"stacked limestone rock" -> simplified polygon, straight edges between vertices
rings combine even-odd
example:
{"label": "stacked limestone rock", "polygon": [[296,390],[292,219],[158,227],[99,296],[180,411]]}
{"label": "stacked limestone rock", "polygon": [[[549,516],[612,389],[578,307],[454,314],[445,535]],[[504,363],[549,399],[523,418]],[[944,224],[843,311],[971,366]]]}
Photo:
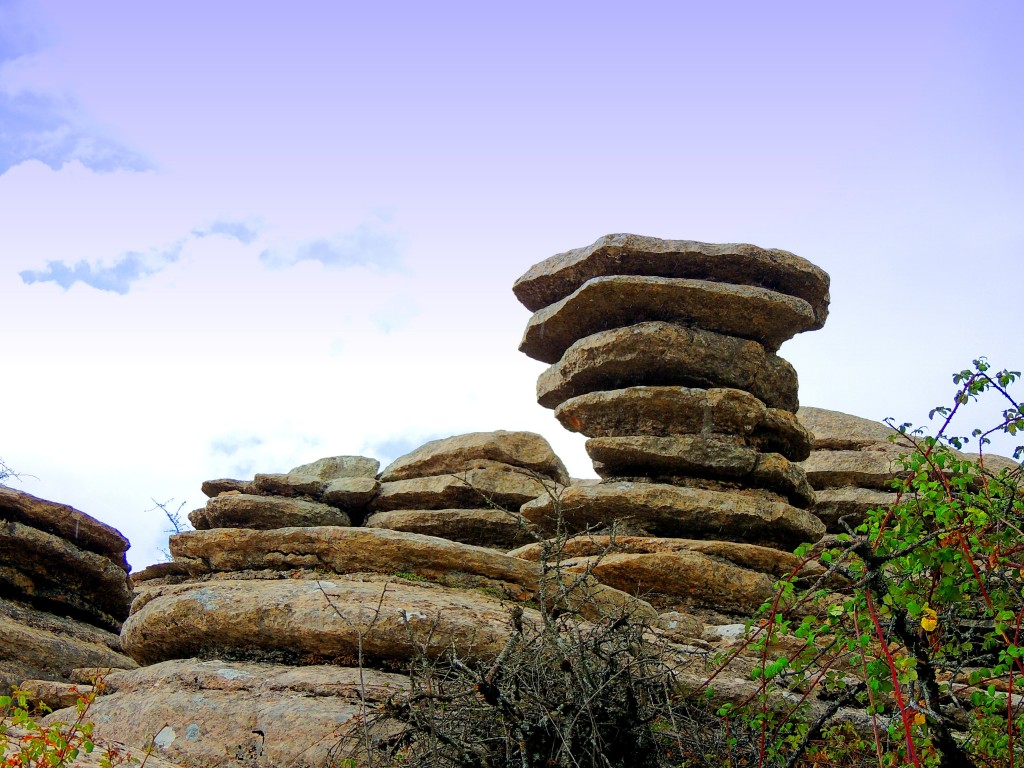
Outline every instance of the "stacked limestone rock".
{"label": "stacked limestone rock", "polygon": [[569,482],[565,467],[542,437],[533,433],[498,431],[466,434],[430,442],[392,462],[382,473],[380,491],[370,506],[374,513],[366,521],[366,526],[433,535],[464,543],[506,549],[530,540],[530,525],[518,514],[521,505]]}
{"label": "stacked limestone rock", "polygon": [[133,668],[138,665],[122,653],[118,633],[127,615],[131,599],[125,553],[130,544],[118,531],[67,505],[50,502],[10,488],[0,487],[0,672],[0,696],[28,680],[71,681],[72,670],[81,667]]}
{"label": "stacked limestone rock", "polygon": [[[138,745],[155,731],[161,753],[183,765],[213,767],[239,759],[256,764],[324,765],[360,745],[359,717],[368,706],[405,688],[408,679],[399,671],[422,652],[431,657],[454,650],[463,660],[492,658],[503,646],[510,628],[509,603],[523,605],[522,622],[539,621],[530,603],[539,599],[544,572],[535,564],[490,549],[408,532],[349,525],[348,514],[359,519],[364,509],[353,502],[346,512],[339,508],[336,482],[357,471],[370,480],[378,463],[362,457],[333,457],[280,476],[258,476],[253,482],[210,481],[203,488],[217,495],[191,518],[201,529],[170,537],[171,562],[148,570],[138,581],[135,600],[121,635],[126,651],[146,668],[108,677],[111,694],[99,698],[90,713],[103,737]],[[648,604],[588,579],[566,594],[550,587],[543,592],[592,618],[625,610],[648,620],[656,615]],[[449,466],[451,452],[432,449],[394,469],[433,478]],[[477,459],[485,470],[525,455],[518,449],[510,454],[488,454]],[[381,496],[397,499],[404,479],[382,484]],[[530,469],[557,474],[553,454]],[[264,494],[300,491],[308,498]]]}
{"label": "stacked limestone rock", "polygon": [[[808,510],[815,497],[798,462],[808,456],[812,439],[794,416],[798,406],[796,372],[775,350],[795,333],[821,328],[827,316],[829,276],[792,253],[746,245],[717,245],[612,234],[587,247],[559,254],[532,267],[513,287],[518,299],[534,312],[519,349],[551,366],[538,378],[537,397],[567,428],[588,436],[587,450],[603,483],[571,486],[557,500],[547,495],[523,506],[523,516],[548,529],[557,515],[573,530],[593,529],[621,519],[635,537],[574,544],[571,551],[593,565],[595,552],[612,543],[612,553],[593,566],[595,576],[628,591],[653,591],[652,600],[658,607],[702,609],[711,618],[746,613],[771,593],[771,578],[796,566],[781,550],[822,537],[824,526]],[[518,553],[535,557],[535,548]]]}
{"label": "stacked limestone rock", "polygon": [[[832,410],[802,406],[797,414],[801,422],[812,434],[814,441],[812,453],[802,464],[816,495],[814,511],[832,534],[845,531],[838,519],[848,515],[847,523],[852,526],[858,525],[868,510],[885,508],[896,502],[897,496],[893,488],[893,481],[904,475],[900,458],[914,452],[914,443],[886,424]],[[1018,465],[1008,458],[995,455],[985,455],[985,468],[996,473],[1003,468],[1012,469]],[[953,451],[957,455],[967,459],[972,457]]]}

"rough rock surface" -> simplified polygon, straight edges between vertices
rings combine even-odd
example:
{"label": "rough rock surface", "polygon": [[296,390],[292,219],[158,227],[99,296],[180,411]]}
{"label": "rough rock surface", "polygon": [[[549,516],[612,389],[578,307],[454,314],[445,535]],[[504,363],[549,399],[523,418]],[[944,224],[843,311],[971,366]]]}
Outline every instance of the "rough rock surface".
{"label": "rough rock surface", "polygon": [[404,509],[474,508],[489,503],[504,507],[515,508],[545,492],[545,483],[525,471],[506,465],[493,463],[489,465],[467,470],[457,474],[441,475],[383,482],[370,506],[373,511],[386,511]]}
{"label": "rough rock surface", "polygon": [[122,653],[118,635],[78,621],[38,610],[23,602],[0,598],[0,695],[5,695],[15,686],[28,679],[42,679],[69,681],[73,669],[87,666],[125,668],[137,667],[135,662]]}
{"label": "rough rock surface", "polygon": [[521,512],[525,518],[544,528],[552,528],[559,513],[569,529],[579,531],[588,527],[608,525],[617,519],[652,536],[692,536],[743,541],[790,550],[800,543],[817,541],[824,533],[824,525],[812,514],[784,503],[766,498],[755,492],[741,493],[706,490],[651,483],[613,482],[592,486],[573,486],[565,489],[557,502],[546,494],[522,507]]}
{"label": "rough rock surface", "polygon": [[896,434],[895,430],[885,424],[868,419],[826,409],[802,406],[797,413],[799,420],[813,434],[815,450],[856,450],[877,443],[886,443],[889,437]]}
{"label": "rough rock surface", "polygon": [[847,515],[851,516],[847,522],[852,528],[859,524],[870,509],[885,509],[897,501],[897,493],[866,488],[848,487],[818,489],[816,493],[816,500],[813,510],[826,526],[828,532],[841,532],[845,531],[838,519]]}
{"label": "rough rock surface", "polygon": [[765,452],[777,452],[794,461],[802,461],[810,454],[813,436],[791,412],[768,407],[756,397],[742,390],[725,388],[704,389],[668,386],[637,386],[620,389],[587,393],[567,400],[556,408],[555,415],[565,428],[592,437],[612,437],[638,435],[661,436],[723,433],[741,437],[746,444]]}
{"label": "rough rock surface", "polygon": [[698,280],[641,276],[614,275],[592,278],[567,297],[536,312],[530,320],[519,349],[530,357],[548,363],[556,363],[574,342],[593,333],[646,321],[660,320],[754,340],[773,352],[785,341],[800,332],[815,326],[815,317],[810,305],[804,300],[758,287],[734,285]]}
{"label": "rough rock surface", "polygon": [[119,630],[121,620],[127,615],[131,600],[127,573],[114,561],[106,556],[82,549],[60,537],[21,523],[0,520],[0,589],[7,594],[14,594],[39,607],[58,612],[68,612],[80,619],[115,632]]}
{"label": "rough rock surface", "polygon": [[205,508],[195,510],[188,516],[194,527],[199,530],[218,528],[244,528],[267,529],[298,526],[350,526],[350,519],[346,513],[332,506],[325,504],[294,498],[227,493],[210,499]]}
{"label": "rough rock surface", "polygon": [[749,486],[766,488],[786,496],[791,504],[805,509],[814,503],[814,494],[801,467],[778,454],[764,454],[744,445],[738,438],[720,435],[686,435],[666,437],[636,436],[594,438],[587,440],[586,449],[599,475],[606,478],[613,477],[690,475],[743,482]]}
{"label": "rough rock surface", "polygon": [[0,486],[0,519],[19,522],[66,540],[82,549],[103,555],[119,565],[124,571],[128,571],[125,553],[129,547],[129,541],[115,529],[68,505],[44,500],[23,492]]}
{"label": "rough rock surface", "polygon": [[378,528],[429,535],[467,544],[503,548],[517,546],[531,539],[530,532],[533,527],[516,512],[491,509],[444,509],[440,510],[397,510],[376,513],[367,518],[365,525],[370,528]]}
{"label": "rough rock surface", "polygon": [[343,477],[328,482],[324,489],[321,497],[324,502],[348,511],[360,510],[366,506],[378,492],[380,487],[380,482],[374,478],[362,477]]}
{"label": "rough rock surface", "polygon": [[246,481],[235,479],[223,478],[204,481],[201,485],[201,490],[207,497],[212,498],[224,493],[236,492],[246,494],[253,494],[255,491],[252,481]]}
{"label": "rough rock surface", "polygon": [[386,482],[463,472],[473,467],[478,460],[486,460],[529,470],[562,483],[568,482],[567,471],[546,440],[536,433],[504,431],[470,433],[431,441],[392,462],[381,474],[381,481]]}
{"label": "rough rock surface", "polygon": [[591,278],[604,275],[644,275],[679,278],[694,278],[734,284],[759,286],[804,299],[813,309],[817,321],[814,327],[821,328],[827,318],[829,298],[829,277],[822,269],[793,254],[779,249],[765,249],[746,244],[712,244],[681,240],[667,240],[629,234],[610,234],[602,237],[591,245],[555,255],[535,265],[516,281],[513,290],[518,300],[534,312],[567,296]]}
{"label": "rough rock surface", "polygon": [[[226,765],[293,766],[327,766],[347,757],[347,747],[360,744],[358,717],[370,707],[409,687],[405,675],[335,666],[290,667],[270,664],[188,659],[168,661],[130,672],[113,672],[106,677],[107,694],[96,700],[89,712],[99,736],[132,745],[145,744],[155,734],[159,735],[155,757],[163,757],[189,768],[220,768]],[[69,719],[71,711],[57,711],[47,721]]]}
{"label": "rough rock surface", "polygon": [[309,497],[315,499],[319,499],[328,481],[312,475],[293,473],[286,474],[256,474],[252,484],[257,494],[296,497]]}
{"label": "rough rock surface", "polygon": [[893,479],[906,475],[899,461],[901,455],[907,455],[907,449],[886,443],[859,450],[816,450],[802,463],[808,479],[814,488],[852,486],[882,490],[891,490]]}
{"label": "rough rock surface", "polygon": [[291,469],[288,474],[315,476],[323,480],[333,480],[341,478],[354,478],[359,477],[376,478],[380,464],[378,460],[368,457],[352,455],[345,455],[323,458]]}
{"label": "rough rock surface", "polygon": [[572,397],[596,391],[643,385],[669,385],[706,388],[725,387],[741,389],[755,395],[768,406],[796,412],[798,406],[796,374],[791,365],[756,342],[658,321],[652,321],[593,334],[573,344],[559,361],[542,373],[537,382],[538,403],[552,409]]}

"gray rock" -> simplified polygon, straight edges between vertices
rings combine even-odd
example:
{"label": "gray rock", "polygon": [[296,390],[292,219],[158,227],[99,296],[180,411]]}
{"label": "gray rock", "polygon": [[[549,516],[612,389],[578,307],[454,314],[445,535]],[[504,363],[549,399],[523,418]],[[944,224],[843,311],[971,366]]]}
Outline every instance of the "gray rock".
{"label": "gray rock", "polygon": [[201,490],[207,497],[212,498],[224,493],[236,492],[246,494],[255,493],[252,481],[247,481],[224,478],[204,481],[201,486]]}
{"label": "gray rock", "polygon": [[323,480],[332,480],[340,478],[366,477],[376,478],[380,464],[378,460],[362,456],[350,456],[346,455],[322,458],[311,463],[298,466],[290,470],[288,474],[309,475],[317,477]]}
{"label": "gray rock", "polygon": [[350,477],[337,479],[328,482],[321,496],[323,502],[350,512],[361,512],[377,493],[380,487],[380,482],[374,478],[366,477]]}
{"label": "gray rock", "polygon": [[265,529],[300,526],[350,526],[350,519],[346,513],[330,505],[293,498],[230,493],[211,498],[205,508],[193,511],[188,517],[197,530],[220,528],[242,528]]}
{"label": "gray rock", "polygon": [[867,512],[872,509],[886,509],[897,501],[897,493],[871,489],[850,487],[820,489],[816,491],[816,501],[812,511],[824,522],[829,533],[841,533],[846,531],[838,520],[847,515],[851,516],[847,522],[851,527],[855,527],[862,522]]}

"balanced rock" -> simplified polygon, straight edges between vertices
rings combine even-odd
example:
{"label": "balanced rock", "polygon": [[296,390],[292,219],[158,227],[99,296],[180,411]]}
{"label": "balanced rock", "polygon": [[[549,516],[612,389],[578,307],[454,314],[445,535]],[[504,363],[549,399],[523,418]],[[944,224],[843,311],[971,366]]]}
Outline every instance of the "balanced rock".
{"label": "balanced rock", "polygon": [[644,321],[660,320],[754,340],[773,352],[785,341],[800,332],[814,327],[816,321],[811,306],[802,299],[757,287],[687,279],[618,275],[592,278],[567,297],[537,311],[530,320],[519,349],[532,358],[549,363],[557,362],[575,341],[597,332],[631,325]]}
{"label": "balanced rock", "polygon": [[563,484],[568,482],[568,475],[564,466],[543,437],[531,432],[500,431],[470,433],[431,441],[392,462],[381,474],[381,481],[388,482],[463,472],[474,467],[481,459],[528,470]]}
{"label": "balanced rock", "polygon": [[297,526],[350,526],[350,519],[345,512],[326,504],[294,498],[229,493],[210,498],[205,508],[195,510],[188,516],[194,527],[199,530],[215,528],[245,528],[268,529]]}
{"label": "balanced rock", "polygon": [[234,492],[246,494],[253,494],[255,491],[252,481],[246,481],[235,479],[223,478],[204,481],[201,485],[201,490],[207,497],[212,498],[224,493],[229,493]]}
{"label": "balanced rock", "polygon": [[622,389],[592,392],[565,400],[555,410],[555,415],[566,429],[592,437],[661,436],[696,434],[728,434],[742,439],[744,443],[760,451],[779,453],[794,461],[802,461],[810,454],[813,437],[792,412],[768,407],[755,396],[738,389],[721,388],[703,389],[672,386],[636,386]]}
{"label": "balanced rock", "polygon": [[538,403],[551,409],[573,397],[596,391],[643,385],[663,386],[668,385],[708,388],[725,387],[741,389],[755,395],[768,406],[796,412],[797,408],[797,376],[791,365],[756,342],[658,321],[653,321],[596,333],[573,344],[558,362],[542,373],[537,382]]}
{"label": "balanced rock", "polygon": [[790,550],[801,543],[818,541],[824,533],[824,525],[811,513],[754,491],[730,492],[681,487],[666,484],[623,482],[610,482],[592,486],[572,486],[565,489],[557,499],[546,494],[522,507],[522,516],[544,529],[553,530],[559,518],[569,530],[581,531],[589,527],[607,526],[618,520],[651,536],[678,536],[737,540]]}
{"label": "balanced rock", "polygon": [[376,478],[380,464],[378,460],[368,457],[353,455],[344,455],[318,459],[312,463],[301,465],[290,470],[287,474],[313,476],[323,480],[333,480],[341,478]]}
{"label": "balanced rock", "polygon": [[396,510],[373,513],[364,523],[368,528],[378,528],[429,535],[467,544],[504,548],[518,546],[531,538],[530,534],[532,527],[518,512],[490,508],[486,509]]}
{"label": "balanced rock", "polygon": [[712,244],[681,240],[666,240],[629,234],[605,235],[591,245],[555,255],[535,265],[516,281],[513,290],[517,299],[534,312],[571,294],[592,278],[607,275],[643,275],[676,278],[691,278],[738,285],[758,286],[802,299],[810,305],[816,318],[815,328],[822,327],[827,317],[829,298],[829,277],[824,271],[807,261],[789,252],[743,244]]}

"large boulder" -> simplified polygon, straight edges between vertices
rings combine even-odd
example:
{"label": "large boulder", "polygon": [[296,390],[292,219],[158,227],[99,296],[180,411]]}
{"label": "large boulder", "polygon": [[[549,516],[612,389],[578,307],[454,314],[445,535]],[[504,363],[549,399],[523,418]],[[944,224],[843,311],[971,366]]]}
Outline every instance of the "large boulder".
{"label": "large boulder", "polygon": [[345,512],[326,504],[294,498],[232,493],[227,493],[211,498],[204,508],[198,509],[189,514],[189,519],[197,530],[220,528],[242,528],[269,529],[298,526],[348,526],[352,522]]}
{"label": "large boulder", "polygon": [[310,463],[298,466],[290,470],[287,474],[313,476],[323,480],[333,480],[341,478],[354,478],[359,477],[376,478],[379,468],[379,460],[369,457],[353,455],[345,455],[322,458]]}
{"label": "large boulder", "polygon": [[816,320],[815,328],[822,327],[827,317],[829,300],[829,277],[824,271],[802,258],[783,250],[761,248],[747,244],[712,244],[681,240],[667,240],[629,234],[612,234],[600,238],[592,245],[557,254],[535,265],[516,281],[513,290],[518,300],[534,312],[570,294],[592,278],[605,275],[645,275],[678,278],[692,278],[732,284],[758,286],[803,299],[812,307]]}
{"label": "large boulder", "polygon": [[813,437],[791,412],[768,407],[755,396],[738,389],[722,388],[703,389],[673,386],[636,386],[620,389],[591,392],[566,400],[555,409],[555,415],[565,428],[592,437],[613,437],[639,435],[660,436],[721,433],[742,437],[744,443],[764,452],[777,452],[794,461],[801,461],[809,455]]}
{"label": "large boulder", "polygon": [[661,386],[670,385],[705,388],[728,387],[750,392],[769,406],[796,412],[798,405],[798,385],[796,373],[791,365],[756,342],[659,321],[653,321],[596,333],[573,344],[558,362],[542,373],[537,382],[538,401],[543,407],[554,408],[570,398],[591,392],[643,385]]}
{"label": "large boulder", "polygon": [[384,482],[389,482],[445,474],[460,473],[472,468],[481,460],[490,461],[525,469],[564,484],[569,481],[567,471],[546,440],[540,435],[529,432],[500,431],[469,433],[432,441],[397,459],[385,468],[380,479]]}
{"label": "large boulder", "polygon": [[661,320],[754,340],[773,352],[788,338],[815,325],[814,313],[807,301],[763,288],[697,280],[640,276],[615,275],[592,278],[568,296],[537,311],[530,320],[519,349],[532,358],[549,363],[557,362],[569,346],[579,339],[600,331],[632,325],[641,321]]}

